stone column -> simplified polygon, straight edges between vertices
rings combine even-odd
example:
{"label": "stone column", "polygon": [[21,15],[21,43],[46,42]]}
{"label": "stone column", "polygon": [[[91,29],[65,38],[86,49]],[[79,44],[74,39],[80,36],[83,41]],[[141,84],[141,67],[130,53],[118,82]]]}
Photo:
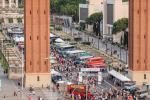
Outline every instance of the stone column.
{"label": "stone column", "polygon": [[16,5],[15,3],[17,9],[18,7],[18,0],[15,0]]}
{"label": "stone column", "polygon": [[12,0],[9,0],[9,8],[11,8],[12,4]]}
{"label": "stone column", "polygon": [[2,7],[5,8],[5,0],[2,0]]}

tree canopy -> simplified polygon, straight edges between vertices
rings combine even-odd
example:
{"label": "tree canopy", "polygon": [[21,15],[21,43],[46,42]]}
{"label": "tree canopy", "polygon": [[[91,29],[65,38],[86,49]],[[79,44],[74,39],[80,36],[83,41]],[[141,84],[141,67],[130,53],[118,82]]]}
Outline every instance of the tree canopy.
{"label": "tree canopy", "polygon": [[99,13],[94,13],[87,18],[86,21],[87,24],[94,24],[94,23],[102,21],[103,17],[103,16],[102,12],[97,12]]}
{"label": "tree canopy", "polygon": [[50,5],[51,9],[50,7],[51,11],[51,13],[60,14],[58,15],[62,14],[74,17],[76,19],[77,19],[79,15],[78,10],[79,12],[79,3],[84,3],[87,1],[85,0],[51,0],[50,3],[51,7]]}
{"label": "tree canopy", "polygon": [[127,27],[128,29],[128,18],[122,18],[118,20],[114,23],[113,24],[113,34],[116,34],[117,32],[124,31]]}

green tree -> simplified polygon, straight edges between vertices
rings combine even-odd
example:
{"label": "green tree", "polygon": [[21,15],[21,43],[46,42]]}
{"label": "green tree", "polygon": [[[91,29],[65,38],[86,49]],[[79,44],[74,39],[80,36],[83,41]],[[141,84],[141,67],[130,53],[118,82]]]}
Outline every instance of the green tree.
{"label": "green tree", "polygon": [[94,24],[94,23],[102,21],[103,17],[103,16],[102,12],[98,13],[95,13],[91,15],[86,19],[86,23],[89,24]]}
{"label": "green tree", "polygon": [[52,13],[58,13],[59,11],[59,7],[60,9],[59,4],[59,0],[50,0],[50,8]]}
{"label": "green tree", "polygon": [[51,0],[50,3],[50,5],[51,13],[60,14],[69,15],[67,16],[72,16],[74,21],[78,21],[79,11],[78,13],[79,9],[79,3],[84,3],[87,1],[85,0]]}
{"label": "green tree", "polygon": [[116,34],[118,32],[123,31],[128,28],[128,18],[123,18],[118,20],[114,23],[113,24],[113,32],[112,30],[113,34]]}
{"label": "green tree", "polygon": [[95,35],[101,37],[102,36],[100,32],[101,32],[100,29],[100,23],[103,19],[103,15],[102,12],[97,12],[99,13],[95,13],[91,15],[86,19],[86,23],[92,25],[93,25],[93,32],[97,34]]}

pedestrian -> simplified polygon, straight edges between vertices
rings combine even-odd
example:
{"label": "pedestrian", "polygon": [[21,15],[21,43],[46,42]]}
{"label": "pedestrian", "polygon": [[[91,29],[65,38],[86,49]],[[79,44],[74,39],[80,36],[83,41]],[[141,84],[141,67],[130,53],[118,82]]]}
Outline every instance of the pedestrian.
{"label": "pedestrian", "polygon": [[17,96],[17,94],[15,90],[14,92],[14,96]]}
{"label": "pedestrian", "polygon": [[5,95],[3,100],[6,100],[6,96]]}

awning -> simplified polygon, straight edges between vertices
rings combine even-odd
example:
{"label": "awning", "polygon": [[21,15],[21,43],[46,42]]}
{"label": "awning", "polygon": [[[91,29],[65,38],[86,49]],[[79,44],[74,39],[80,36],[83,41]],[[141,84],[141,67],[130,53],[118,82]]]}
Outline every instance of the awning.
{"label": "awning", "polygon": [[123,75],[114,70],[110,70],[112,71],[109,71],[109,74],[113,76],[119,80],[123,82],[130,81],[132,81],[130,79]]}

